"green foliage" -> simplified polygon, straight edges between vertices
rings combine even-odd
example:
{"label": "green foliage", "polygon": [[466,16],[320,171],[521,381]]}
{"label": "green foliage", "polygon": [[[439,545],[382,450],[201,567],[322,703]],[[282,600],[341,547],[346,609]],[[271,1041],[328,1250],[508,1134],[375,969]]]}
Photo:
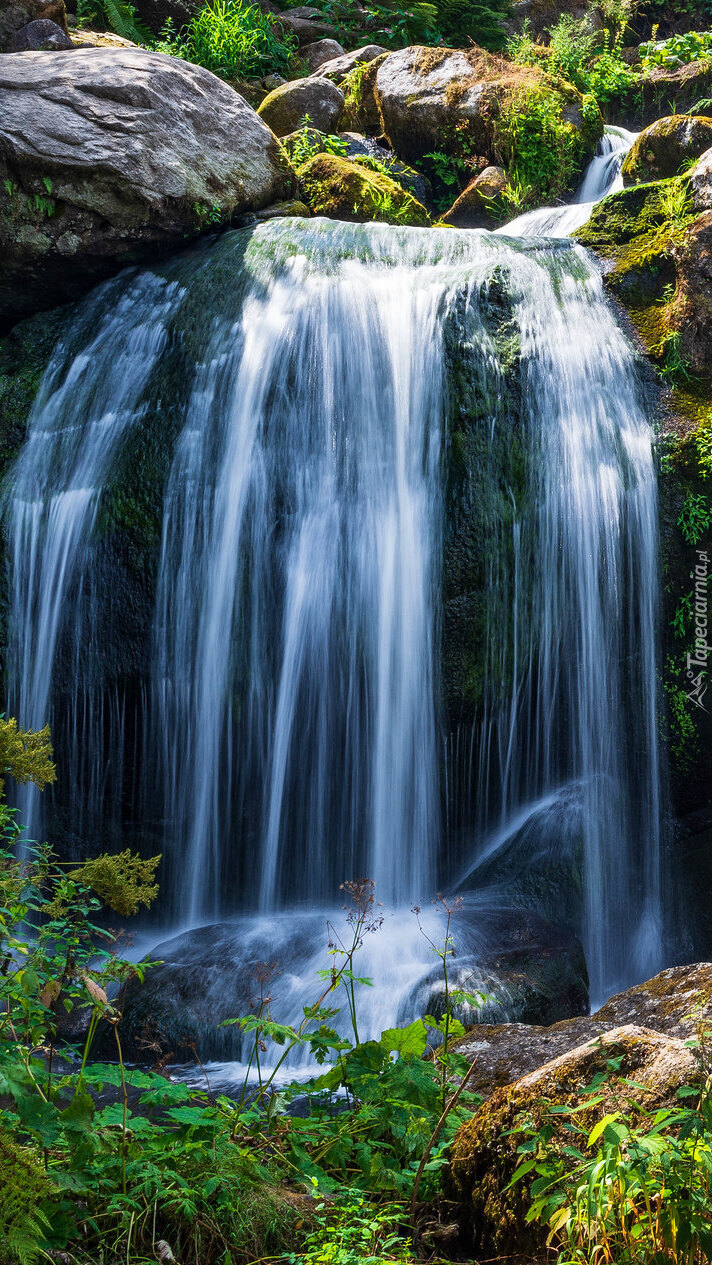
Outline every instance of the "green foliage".
{"label": "green foliage", "polygon": [[257,5],[244,0],[209,0],[180,31],[175,32],[169,18],[154,49],[197,64],[228,80],[249,78],[289,70],[297,48],[295,37],[278,26],[272,13],[263,13]]}
{"label": "green foliage", "polygon": [[0,797],[4,789],[4,778],[8,773],[21,783],[33,782],[40,790],[56,780],[56,769],[52,759],[52,749],[48,725],[39,731],[24,731],[19,729],[15,719],[0,717]]}
{"label": "green foliage", "polygon": [[566,194],[580,169],[584,145],[579,130],[562,118],[562,105],[558,94],[547,87],[522,86],[503,104],[496,128],[497,146],[502,158],[502,164],[525,192],[525,199],[538,204],[554,201]]}
{"label": "green foliage", "polygon": [[284,146],[288,157],[295,167],[299,167],[307,162],[318,153],[329,153],[338,156],[346,156],[348,149],[348,143],[337,135],[324,133],[312,126],[309,115],[305,115],[304,121],[300,128],[290,136],[288,144]]}
{"label": "green foliage", "polygon": [[678,521],[678,526],[688,544],[696,545],[702,537],[712,526],[712,506],[705,495],[688,490]]}
{"label": "green foliage", "polygon": [[652,40],[640,45],[639,53],[643,70],[658,66],[673,68],[712,56],[712,31],[699,32],[691,31],[684,34],[673,36],[663,41]]}
{"label": "green foliage", "polygon": [[370,0],[364,8],[356,8],[347,0],[315,0],[315,4],[334,27],[339,38],[349,44],[376,42],[386,47],[399,47],[414,43],[460,47],[473,42],[485,48],[494,49],[504,47],[505,37],[502,21],[510,12],[510,0],[411,0]]}
{"label": "green foliage", "polygon": [[[511,1183],[531,1182],[531,1202],[527,1220],[545,1225],[559,1265],[587,1265],[604,1260],[620,1265],[699,1265],[710,1258],[712,1239],[709,1212],[712,1193],[712,1113],[707,1066],[701,1066],[702,1092],[694,1088],[679,1090],[680,1106],[651,1112],[629,1100],[631,1083],[616,1076],[620,1060],[611,1060],[607,1071],[587,1088],[582,1108],[554,1107],[542,1126],[523,1116],[518,1123],[520,1163]],[[605,1093],[613,1098],[613,1108],[592,1127],[583,1125],[579,1112],[602,1099]]]}
{"label": "green foliage", "polygon": [[87,887],[97,895],[105,906],[125,917],[134,916],[141,905],[149,908],[158,894],[158,885],[153,881],[156,869],[160,861],[160,856],[145,860],[126,850],[118,855],[101,855],[84,862],[78,867],[70,871],[67,877],[71,881]]}
{"label": "green foliage", "polygon": [[394,1204],[376,1205],[357,1194],[341,1197],[327,1203],[322,1198],[316,1205],[314,1216],[316,1227],[307,1237],[303,1249],[298,1255],[291,1254],[285,1259],[290,1265],[377,1265],[381,1262],[411,1262],[413,1258],[411,1240],[403,1237],[400,1228],[403,1218],[403,1209]]}
{"label": "green foliage", "polygon": [[510,57],[521,64],[535,65],[574,84],[582,93],[591,95],[597,103],[603,104],[633,87],[638,82],[638,75],[627,66],[622,55],[624,24],[612,34],[608,29],[593,32],[588,21],[563,14],[552,28],[548,45],[533,40],[526,22],[522,32],[509,41],[507,50]]}
{"label": "green foliage", "polygon": [[134,5],[128,0],[77,0],[77,18],[79,27],[91,26],[97,29],[112,31],[123,38],[139,43],[147,43],[151,40],[150,32],[139,22]]}
{"label": "green foliage", "polygon": [[692,625],[692,598],[689,593],[683,595],[680,599],[677,605],[671,622],[672,626],[673,634],[676,639],[684,639],[688,634]]}

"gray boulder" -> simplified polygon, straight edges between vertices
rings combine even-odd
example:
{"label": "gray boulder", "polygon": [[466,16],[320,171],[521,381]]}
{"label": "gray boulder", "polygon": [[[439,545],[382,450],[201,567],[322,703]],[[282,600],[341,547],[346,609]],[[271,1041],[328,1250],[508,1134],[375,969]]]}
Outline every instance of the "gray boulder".
{"label": "gray boulder", "polygon": [[292,170],[273,135],[239,94],[204,69],[158,53],[119,49],[75,49],[71,57],[58,53],[8,54],[0,59],[0,249],[4,263],[0,284],[0,319],[6,323],[76,296],[127,264],[154,259],[157,253],[175,250],[214,220],[217,207],[223,224],[235,215],[289,198],[295,189]]}
{"label": "gray boulder", "polygon": [[461,145],[463,131],[467,133],[470,149],[492,160],[503,139],[498,121],[505,106],[516,107],[523,90],[546,93],[559,111],[562,122],[570,124],[581,133],[591,153],[604,126],[601,118],[584,117],[583,100],[577,89],[562,80],[555,82],[547,79],[537,67],[525,68],[473,46],[465,50],[413,46],[389,54],[379,65],[375,85],[375,94],[385,133],[392,148],[408,162],[416,161],[429,151],[456,152]]}
{"label": "gray boulder", "polygon": [[8,51],[10,41],[13,34],[33,21],[46,19],[56,23],[68,35],[65,0],[0,0],[0,51]]}
{"label": "gray boulder", "polygon": [[277,137],[285,136],[300,128],[307,117],[312,126],[326,133],[333,132],[344,107],[344,94],[338,86],[323,78],[311,77],[305,79],[289,82],[271,92],[259,106],[258,114]]}
{"label": "gray boulder", "polygon": [[312,73],[316,71],[324,64],[338,58],[344,54],[344,48],[334,39],[325,38],[308,45],[301,50],[301,56],[309,67]]}
{"label": "gray boulder", "polygon": [[319,67],[317,72],[319,76],[331,79],[335,83],[339,84],[359,65],[365,65],[388,52],[380,45],[367,45],[327,61]]}
{"label": "gray boulder", "polygon": [[40,51],[61,51],[72,50],[74,46],[70,38],[57,23],[48,19],[37,19],[27,24],[9,38],[7,48],[7,52]]}

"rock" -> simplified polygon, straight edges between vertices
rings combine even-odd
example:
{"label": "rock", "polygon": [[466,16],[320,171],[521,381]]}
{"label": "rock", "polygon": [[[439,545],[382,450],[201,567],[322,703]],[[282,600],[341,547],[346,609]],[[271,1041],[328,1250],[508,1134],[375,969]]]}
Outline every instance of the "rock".
{"label": "rock", "polygon": [[670,322],[671,327],[681,333],[682,350],[693,373],[708,375],[712,372],[712,210],[707,210],[685,230],[682,240],[675,248],[676,284],[674,312]]}
{"label": "rock", "polygon": [[[496,1090],[489,1100],[457,1131],[451,1151],[449,1181],[460,1208],[461,1224],[468,1242],[478,1250],[500,1253],[536,1251],[545,1246],[547,1227],[527,1225],[526,1216],[529,1205],[527,1182],[506,1189],[521,1158],[517,1151],[521,1136],[511,1132],[521,1112],[530,1115],[535,1127],[548,1118],[551,1106],[583,1107],[576,1120],[588,1129],[608,1112],[624,1109],[626,1103],[639,1102],[648,1111],[675,1106],[677,1089],[700,1081],[700,1067],[692,1051],[679,1039],[633,1024],[612,1028],[605,1035],[575,1047],[508,1086]],[[607,1088],[603,1084],[594,1104],[586,1109],[586,1089],[598,1073],[605,1073],[610,1059],[621,1059],[617,1080]],[[622,1077],[636,1082],[635,1086],[626,1084]],[[562,1123],[560,1127],[562,1139],[567,1137]]]}
{"label": "rock", "polygon": [[[293,9],[276,15],[278,23],[295,37],[300,49],[325,38],[333,39],[335,35],[334,27],[322,21],[323,15],[317,10]],[[307,12],[314,15],[307,18],[300,15]]]}
{"label": "rock", "polygon": [[546,35],[562,15],[568,15],[578,21],[585,20],[591,30],[599,30],[603,25],[603,18],[599,8],[591,5],[587,0],[556,0],[555,4],[550,0],[518,0],[512,6],[510,20],[504,24],[511,33],[519,33],[526,23],[528,32],[535,38]]}
{"label": "rock", "polygon": [[469,183],[450,208],[442,217],[444,223],[461,228],[475,228],[490,227],[493,221],[491,213],[493,202],[501,196],[508,184],[506,175],[503,169],[497,166],[488,166],[473,179]]}
{"label": "rock", "polygon": [[340,123],[341,129],[352,129],[364,132],[380,133],[382,129],[382,122],[375,94],[376,79],[379,68],[390,54],[385,53],[365,64],[358,66],[343,79],[340,85],[345,94],[345,104]]}
{"label": "rock", "polygon": [[376,78],[375,93],[385,133],[392,148],[407,161],[416,162],[426,153],[435,150],[448,153],[460,152],[465,133],[471,149],[494,162],[501,137],[496,136],[496,120],[504,104],[528,90],[552,93],[561,112],[561,117],[582,140],[581,157],[590,153],[602,131],[602,121],[586,123],[583,116],[582,98],[576,89],[562,81],[554,88],[537,68],[523,67],[474,47],[464,51],[413,46],[390,54],[379,66]]}
{"label": "rock", "polygon": [[695,1021],[690,1016],[697,1006],[702,1006],[702,1018],[712,1022],[712,963],[698,963],[693,965],[669,968],[645,983],[631,988],[613,997],[594,1014],[567,1019],[551,1025],[507,1024],[475,1025],[454,1045],[470,1062],[477,1054],[477,1062],[468,1083],[471,1089],[487,1098],[498,1088],[518,1081],[538,1068],[599,1037],[624,1025],[634,1024],[683,1042],[695,1035]]}
{"label": "rock", "polygon": [[[671,69],[660,66],[653,67],[642,78],[632,94],[632,101],[627,99],[622,103],[630,120],[637,119],[639,125],[646,126],[661,117],[677,114],[710,114],[707,108],[696,108],[698,102],[707,101],[712,97],[712,64],[709,59],[702,59]],[[611,101],[610,108],[615,111],[619,103]]]}
{"label": "rock", "polygon": [[697,161],[688,174],[693,203],[696,210],[703,211],[712,209],[712,148],[709,148]]}
{"label": "rock", "polygon": [[281,86],[287,81],[284,77],[276,73],[267,75],[262,81],[262,84],[268,93]]}
{"label": "rock", "polygon": [[306,204],[298,200],[292,200],[288,202],[279,203],[251,213],[243,218],[243,222],[247,224],[255,222],[261,222],[278,218],[291,217],[308,218],[311,214]]}
{"label": "rock", "polygon": [[425,207],[391,178],[379,171],[372,171],[357,162],[329,154],[318,154],[300,168],[298,173],[305,197],[314,214],[352,222],[380,220],[387,223],[417,226],[429,225],[430,219]]}
{"label": "rock", "polygon": [[41,51],[55,51],[72,50],[74,46],[71,39],[57,23],[48,19],[38,19],[29,23],[9,37],[7,45],[7,52]]}
{"label": "rock", "polygon": [[311,72],[318,70],[322,65],[339,58],[344,54],[344,48],[334,39],[325,38],[305,46],[301,51],[301,56],[309,67]]}
{"label": "rock", "polygon": [[11,37],[15,32],[37,20],[48,20],[59,26],[64,33],[68,35],[68,30],[65,0],[5,0],[0,6],[0,51],[6,51]]}
{"label": "rock", "polygon": [[73,47],[92,48],[108,48],[135,49],[141,51],[141,46],[112,32],[101,32],[85,29],[72,30],[71,37]]}
{"label": "rock", "polygon": [[366,65],[387,53],[386,49],[378,45],[367,45],[353,51],[336,57],[320,66],[318,74],[323,77],[329,78],[334,82],[339,84],[358,67]]}
{"label": "rock", "polygon": [[677,115],[660,119],[641,132],[625,159],[622,169],[623,184],[629,185],[677,176],[693,160],[699,157],[712,146],[712,119],[696,116]]}
{"label": "rock", "polygon": [[0,61],[0,243],[4,264],[0,285],[0,318],[7,322],[78,295],[127,264],[155,258],[158,252],[175,250],[202,230],[207,211],[218,205],[223,219],[291,196],[295,178],[276,140],[241,96],[203,68],[157,53],[118,49],[76,49],[71,58],[59,53],[7,54]]}
{"label": "rock", "polygon": [[371,159],[385,167],[388,175],[427,207],[432,202],[432,188],[426,177],[399,159],[389,150],[380,145],[374,138],[348,131],[338,134],[346,146],[345,157],[357,160],[366,159],[366,166]]}
{"label": "rock", "polygon": [[303,125],[307,117],[315,128],[328,133],[334,130],[344,106],[344,95],[340,88],[328,80],[316,77],[311,77],[286,83],[269,94],[259,106],[258,113],[265,124],[279,137],[288,135]]}

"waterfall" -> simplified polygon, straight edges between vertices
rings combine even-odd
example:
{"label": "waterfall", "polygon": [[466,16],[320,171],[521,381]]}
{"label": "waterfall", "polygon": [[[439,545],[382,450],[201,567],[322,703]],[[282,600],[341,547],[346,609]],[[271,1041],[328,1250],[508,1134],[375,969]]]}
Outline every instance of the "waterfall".
{"label": "waterfall", "polygon": [[[163,885],[174,925],[195,925],[234,911],[328,905],[345,879],[369,874],[381,901],[400,910],[460,881],[475,892],[483,860],[505,852],[535,820],[544,848],[567,846],[580,860],[585,907],[581,926],[594,998],[658,966],[661,953],[659,772],[656,731],[656,491],[651,440],[635,357],[607,304],[595,262],[576,244],[482,233],[286,219],[235,232],[149,272],[130,272],[93,292],[53,356],[3,496],[10,568],[9,706],[23,725],[53,724],[61,770],[90,768],[76,783],[66,815],[77,821],[90,792],[103,837],[145,829],[165,854]],[[443,825],[457,782],[446,749],[440,661],[446,473],[453,458],[449,422],[459,408],[452,357],[467,356],[482,390],[482,429],[488,443],[509,443],[515,414],[523,465],[522,488],[507,486],[512,526],[496,521],[482,545],[491,563],[481,710],[457,743],[478,808],[452,851],[444,848]],[[146,539],[146,556],[128,559],[147,598],[147,615],[134,612],[130,674],[107,648],[106,602],[123,618],[119,561],[107,572],[106,520]],[[496,297],[505,294],[519,371],[514,386],[492,323]],[[125,489],[146,476],[135,452],[150,453],[152,519],[129,503]],[[22,809],[34,835],[42,828],[34,801]]]}

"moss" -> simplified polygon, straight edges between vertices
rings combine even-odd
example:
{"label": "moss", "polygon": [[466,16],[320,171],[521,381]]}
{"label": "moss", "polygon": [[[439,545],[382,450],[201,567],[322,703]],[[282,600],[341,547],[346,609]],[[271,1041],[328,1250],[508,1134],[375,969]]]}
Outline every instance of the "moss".
{"label": "moss", "polygon": [[654,181],[681,175],[686,167],[712,145],[712,119],[688,115],[673,115],[658,120],[640,134],[627,155],[622,170],[624,183],[629,184]]}
{"label": "moss", "polygon": [[[476,1250],[538,1252],[545,1247],[546,1227],[526,1223],[530,1202],[528,1182],[520,1182],[510,1189],[511,1176],[522,1157],[516,1151],[523,1137],[515,1128],[523,1118],[538,1132],[545,1122],[564,1145],[570,1139],[565,1116],[551,1116],[551,1107],[577,1107],[577,1123],[588,1130],[609,1111],[627,1108],[635,1115],[637,1103],[647,1110],[674,1105],[677,1086],[695,1078],[694,1062],[681,1044],[642,1028],[623,1027],[588,1045],[568,1052],[518,1082],[497,1090],[458,1131],[451,1150],[450,1184],[463,1209]],[[619,1078],[629,1078],[633,1084],[620,1079],[601,1086],[590,1107],[584,1109],[586,1088],[597,1074],[607,1073],[610,1058],[620,1058]]]}
{"label": "moss", "polygon": [[375,221],[414,226],[425,226],[431,223],[427,211],[414,197],[388,176],[379,171],[373,171],[355,162],[331,154],[317,154],[299,169],[299,175],[306,200],[315,214],[348,221]]}

